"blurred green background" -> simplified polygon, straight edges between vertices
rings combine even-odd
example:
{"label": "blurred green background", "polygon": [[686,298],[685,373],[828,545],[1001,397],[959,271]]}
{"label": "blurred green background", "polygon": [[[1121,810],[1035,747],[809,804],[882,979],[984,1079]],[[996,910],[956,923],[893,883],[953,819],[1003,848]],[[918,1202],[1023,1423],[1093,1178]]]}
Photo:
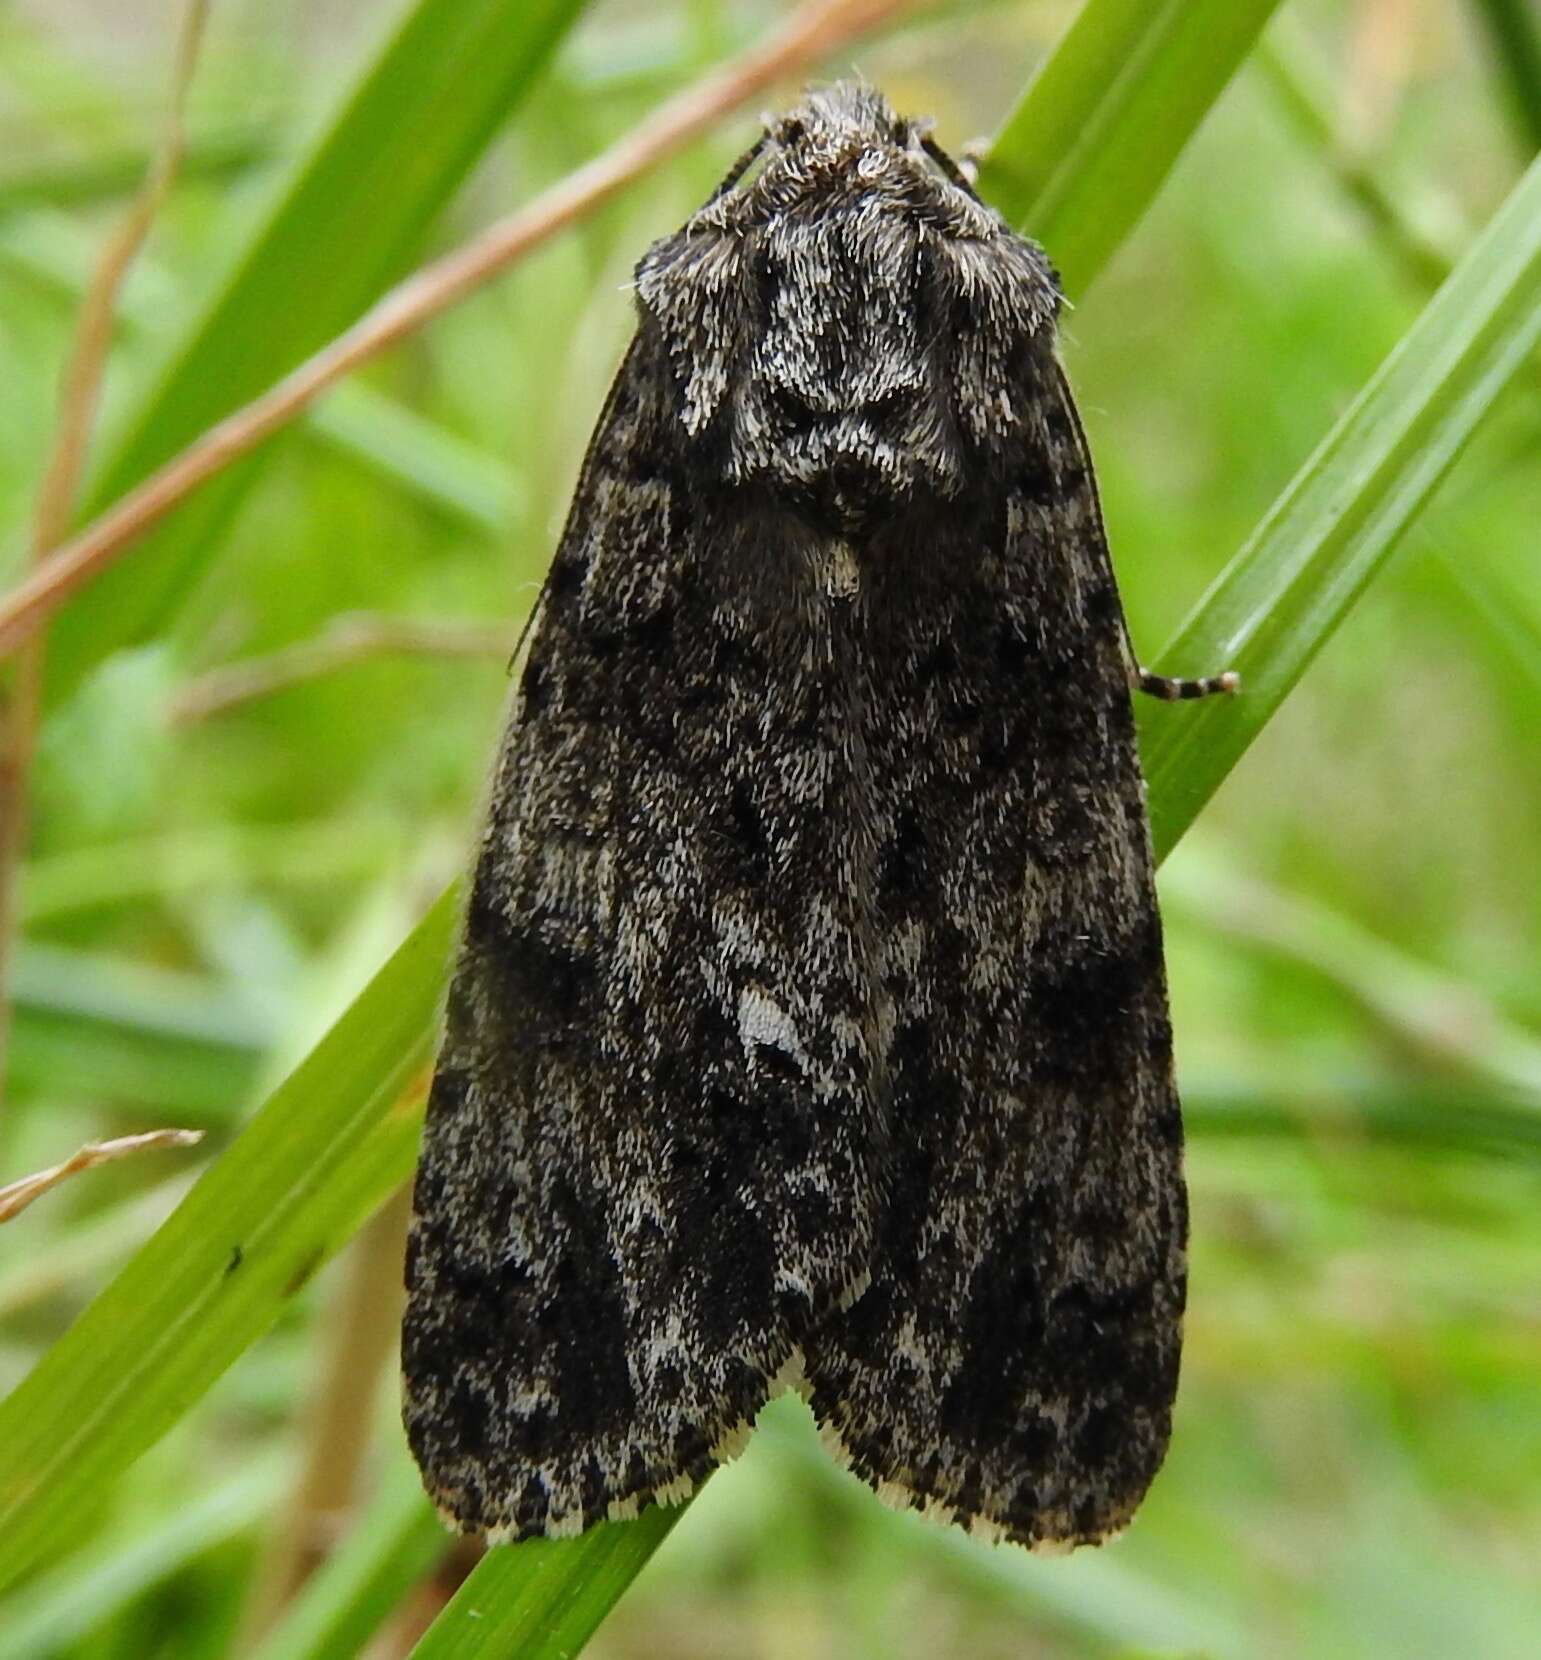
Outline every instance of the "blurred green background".
{"label": "blurred green background", "polygon": [[[1187,1355],[1171,1459],[1128,1535],[1104,1551],[1039,1562],[891,1514],[825,1463],[799,1410],[783,1402],[739,1463],[714,1479],[585,1651],[596,1656],[1533,1656],[1541,1644],[1541,580],[1536,557],[1541,368],[1532,364],[1490,418],[1429,511],[1162,870],[1180,1074],[1190,1125],[1194,1244]],[[629,270],[644,247],[696,206],[755,130],[741,117],[536,253],[322,403],[164,554],[162,592],[131,558],[58,621],[23,882],[0,1181],[55,1162],[85,1140],[177,1123],[209,1132],[199,1153],[154,1154],[82,1176],[0,1231],[0,1391],[8,1391],[134,1252],[264,1095],[326,1030],[465,858],[515,634],[543,573],[584,446],[629,327]],[[1433,256],[1464,250],[1541,142],[1536,12],[1493,0],[1315,0],[1285,5],[1125,247],[1065,322],[1065,352],[1091,437],[1131,629],[1148,662],[1427,301]],[[215,3],[190,96],[187,161],[124,292],[87,498],[106,499],[122,457],[194,436],[228,387],[259,390],[292,343],[321,344],[384,282],[531,197],[782,14],[769,3],[590,4],[505,117],[495,84],[452,154],[434,155],[434,105],[377,110],[383,163],[309,208],[359,225],[360,264],[299,265],[257,273],[267,303],[236,356],[218,329],[201,360],[187,346],[256,231],[404,10],[363,0]],[[389,1346],[398,1215],[393,1211],[288,1301],[280,1322],[83,1516],[71,1541],[0,1603],[0,1655],[105,1659],[238,1653],[363,1505],[409,1504]],[[0,3],[0,576],[19,577],[76,305],[162,122],[180,9],[144,0]],[[822,66],[862,72],[954,148],[996,128],[1076,7],[1022,0],[922,9]],[[378,1656],[402,1653],[435,1605],[432,1535],[397,1572]],[[373,236],[432,167],[467,173],[443,205]],[[1366,184],[1395,201],[1400,231],[1365,211]],[[1329,140],[1301,116],[1304,96],[1319,98]]]}

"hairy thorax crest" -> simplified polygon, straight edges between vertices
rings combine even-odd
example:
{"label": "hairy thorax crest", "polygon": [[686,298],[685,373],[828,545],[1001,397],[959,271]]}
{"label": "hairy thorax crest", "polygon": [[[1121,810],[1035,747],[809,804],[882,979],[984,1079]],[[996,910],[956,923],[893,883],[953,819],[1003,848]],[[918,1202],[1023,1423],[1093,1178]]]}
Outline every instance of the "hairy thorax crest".
{"label": "hairy thorax crest", "polygon": [[851,534],[895,514],[944,507],[1020,450],[1032,387],[1051,351],[1058,295],[1052,270],[1039,248],[1011,232],[926,139],[924,125],[897,118],[869,88],[843,86],[820,92],[769,130],[752,160],[759,170],[738,180],[644,256],[636,275],[643,325],[666,354],[678,385],[678,414],[702,468],[729,489],[769,492],[820,525]]}

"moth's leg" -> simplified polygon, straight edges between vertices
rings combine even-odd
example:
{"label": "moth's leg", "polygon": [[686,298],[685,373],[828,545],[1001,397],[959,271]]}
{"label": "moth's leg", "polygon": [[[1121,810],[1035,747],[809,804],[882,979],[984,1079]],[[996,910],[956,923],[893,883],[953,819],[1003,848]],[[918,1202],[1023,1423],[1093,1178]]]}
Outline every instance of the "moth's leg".
{"label": "moth's leg", "polygon": [[1216,676],[1196,678],[1163,677],[1141,667],[1132,667],[1131,672],[1131,687],[1154,697],[1167,701],[1199,698],[1217,694],[1235,694],[1240,688],[1240,675],[1233,671],[1227,671]]}
{"label": "moth's leg", "polygon": [[1226,671],[1218,675],[1193,679],[1161,676],[1140,666],[1126,620],[1121,618],[1125,660],[1131,691],[1137,690],[1165,701],[1193,699],[1218,694],[1236,694],[1240,689],[1240,675],[1234,671]]}

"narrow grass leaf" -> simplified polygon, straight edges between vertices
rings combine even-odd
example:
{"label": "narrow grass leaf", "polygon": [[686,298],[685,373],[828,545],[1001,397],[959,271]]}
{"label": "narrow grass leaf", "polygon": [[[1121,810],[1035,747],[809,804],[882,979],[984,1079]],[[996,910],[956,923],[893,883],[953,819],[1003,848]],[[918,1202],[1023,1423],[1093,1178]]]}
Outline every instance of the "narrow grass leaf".
{"label": "narrow grass leaf", "polygon": [[1469,0],[1469,6],[1488,38],[1497,74],[1508,108],[1515,141],[1523,157],[1529,160],[1541,147],[1541,24],[1532,0]]}
{"label": "narrow grass leaf", "polygon": [[1485,415],[1541,341],[1541,166],[1534,164],[1398,346],[1322,442],[1184,624],[1159,661],[1174,672],[1240,671],[1243,692],[1183,709],[1141,709],[1143,749],[1158,854],[1169,850],[1264,726],[1386,559]]}
{"label": "narrow grass leaf", "polygon": [[[144,146],[118,145],[98,148],[63,161],[0,163],[0,217],[34,205],[79,206],[132,193],[142,183],[150,157]],[[250,123],[236,122],[191,134],[178,169],[181,176],[190,179],[222,179],[246,170],[268,159],[272,146],[271,135]]]}
{"label": "narrow grass leaf", "polygon": [[1182,918],[1251,952],[1273,956],[1329,985],[1334,1002],[1357,1013],[1375,1032],[1381,1046],[1438,1072],[1461,1075],[1478,1086],[1529,1100],[1541,1125],[1541,1042],[1466,981],[1443,972],[1363,927],[1346,910],[1250,879],[1214,845],[1204,845],[1163,883],[1163,914],[1170,919]]}
{"label": "narrow grass leaf", "polygon": [[149,1525],[116,1530],[73,1555],[0,1606],[6,1660],[41,1660],[73,1651],[96,1628],[205,1553],[255,1525],[278,1498],[284,1473],[280,1460],[268,1458],[186,1503]]}
{"label": "narrow grass leaf", "polygon": [[567,1660],[578,1653],[602,1619],[648,1561],[683,1512],[683,1506],[652,1507],[632,1522],[605,1523],[572,1540],[531,1539],[515,1549],[494,1549],[485,1556],[412,1652],[413,1660],[503,1660],[515,1654],[522,1660]]}
{"label": "narrow grass leaf", "polygon": [[1162,1653],[1206,1658],[1250,1656],[1251,1648],[1244,1634],[1199,1595],[1176,1592],[1111,1550],[1080,1551],[1069,1561],[985,1543],[954,1527],[942,1527],[873,1503],[865,1485],[829,1460],[803,1402],[786,1396],[763,1412],[756,1429],[774,1458],[791,1468],[844,1516],[849,1526],[881,1535],[886,1548],[984,1593],[1035,1622],[1068,1628],[1093,1645],[1091,1653]]}
{"label": "narrow grass leaf", "polygon": [[397,401],[384,396],[358,382],[343,385],[309,411],[300,426],[429,504],[478,530],[497,536],[506,532],[526,499],[523,484],[513,466]]}
{"label": "narrow grass leaf", "polygon": [[1507,1166],[1541,1166],[1541,1110],[1533,1093],[1499,1089],[1487,1083],[1431,1085],[1392,1078],[1345,1079],[1335,1085],[1304,1085],[1292,1079],[1286,1088],[1242,1082],[1230,1087],[1204,1082],[1183,1087],[1184,1125],[1190,1139],[1295,1139],[1320,1147],[1335,1134],[1353,1146],[1368,1138],[1382,1144],[1489,1158]]}
{"label": "narrow grass leaf", "polygon": [[248,1098],[260,1057],[273,1035],[251,1010],[204,976],[62,947],[32,944],[17,950],[13,979],[14,1025],[9,1059],[12,1086],[41,1090],[58,1099],[95,1097],[205,1122],[228,1117],[232,1103]]}
{"label": "narrow grass leaf", "polygon": [[[512,465],[356,378],[335,388],[329,396],[303,413],[296,424],[297,436],[318,439],[331,450],[372,469],[425,504],[480,531],[503,534],[524,502],[523,487]],[[97,252],[87,229],[61,214],[38,211],[8,214],[0,210],[0,269],[25,276],[73,305],[82,295]],[[130,273],[118,300],[116,324],[127,337],[151,332],[159,315],[177,315],[184,306],[178,284],[169,272],[141,256]]]}

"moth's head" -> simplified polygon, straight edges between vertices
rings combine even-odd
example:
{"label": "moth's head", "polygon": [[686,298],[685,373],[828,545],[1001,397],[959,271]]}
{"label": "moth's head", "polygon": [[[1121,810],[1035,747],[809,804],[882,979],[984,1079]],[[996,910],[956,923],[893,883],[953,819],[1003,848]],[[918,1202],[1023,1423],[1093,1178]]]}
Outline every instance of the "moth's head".
{"label": "moth's head", "polygon": [[753,156],[680,231],[654,245],[637,269],[643,328],[656,330],[674,373],[679,420],[701,459],[729,485],[762,488],[819,519],[848,531],[907,507],[957,499],[984,466],[1019,449],[1037,367],[1051,347],[1059,297],[1052,269],[1039,248],[1010,231],[927,137],[927,123],[900,119],[870,87],[846,84],[811,92],[801,106],[770,125]]}

